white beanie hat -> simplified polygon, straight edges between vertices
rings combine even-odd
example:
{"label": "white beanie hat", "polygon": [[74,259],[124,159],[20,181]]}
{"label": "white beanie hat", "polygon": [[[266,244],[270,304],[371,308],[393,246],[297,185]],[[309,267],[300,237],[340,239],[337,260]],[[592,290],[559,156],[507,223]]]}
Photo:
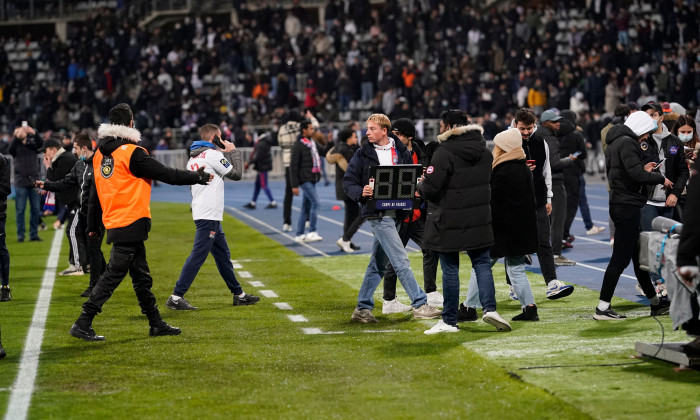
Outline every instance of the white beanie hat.
{"label": "white beanie hat", "polygon": [[510,128],[497,134],[493,140],[496,145],[501,149],[506,152],[508,152],[514,149],[522,147],[522,137],[519,130],[514,128]]}
{"label": "white beanie hat", "polygon": [[638,137],[650,132],[655,129],[653,120],[647,113],[642,111],[638,111],[631,114],[625,121],[624,125],[631,129],[635,134]]}

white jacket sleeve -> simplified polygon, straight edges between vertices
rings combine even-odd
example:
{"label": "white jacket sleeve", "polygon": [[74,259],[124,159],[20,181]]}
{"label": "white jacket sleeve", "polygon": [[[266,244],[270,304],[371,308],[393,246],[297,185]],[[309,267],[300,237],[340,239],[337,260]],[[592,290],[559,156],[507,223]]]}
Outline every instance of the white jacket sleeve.
{"label": "white jacket sleeve", "polygon": [[547,203],[551,205],[553,195],[552,188],[552,183],[551,170],[549,156],[549,148],[546,142],[543,142],[546,156],[545,163],[542,171],[546,186],[547,186]]}

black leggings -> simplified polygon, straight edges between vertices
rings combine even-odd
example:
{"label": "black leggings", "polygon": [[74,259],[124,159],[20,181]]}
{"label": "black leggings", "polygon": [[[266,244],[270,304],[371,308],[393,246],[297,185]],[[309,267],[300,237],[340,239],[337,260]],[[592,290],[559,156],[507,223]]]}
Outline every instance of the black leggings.
{"label": "black leggings", "polygon": [[625,269],[632,260],[636,278],[646,297],[651,298],[657,294],[648,272],[643,270],[639,266],[639,235],[641,231],[640,223],[641,219],[641,208],[633,206],[611,204],[609,211],[611,218],[615,225],[615,236],[612,256],[605,272],[599,300],[610,302],[612,298],[619,279]]}

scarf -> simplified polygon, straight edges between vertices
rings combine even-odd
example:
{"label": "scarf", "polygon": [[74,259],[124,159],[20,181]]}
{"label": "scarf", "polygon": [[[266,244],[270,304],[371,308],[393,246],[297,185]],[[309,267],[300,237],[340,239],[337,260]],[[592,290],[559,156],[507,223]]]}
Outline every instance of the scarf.
{"label": "scarf", "polygon": [[321,171],[320,164],[321,166],[320,158],[315,142],[306,138],[302,137],[300,140],[303,144],[311,150],[311,152],[313,163],[312,173],[320,173]]}
{"label": "scarf", "polygon": [[190,147],[190,150],[194,150],[198,148],[205,147],[215,149],[215,145],[212,143],[207,141],[201,140],[197,140],[199,141],[194,141]]}
{"label": "scarf", "polygon": [[504,151],[497,146],[494,146],[493,152],[494,160],[492,165],[492,169],[498,165],[505,162],[513,160],[525,160],[526,156],[524,150],[521,148],[517,148],[507,152]]}

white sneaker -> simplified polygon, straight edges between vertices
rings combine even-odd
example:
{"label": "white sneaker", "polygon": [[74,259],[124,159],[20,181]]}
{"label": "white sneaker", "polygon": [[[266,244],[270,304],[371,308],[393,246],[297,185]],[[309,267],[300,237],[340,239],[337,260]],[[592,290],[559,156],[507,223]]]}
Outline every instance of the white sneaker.
{"label": "white sneaker", "polygon": [[301,243],[305,241],[306,235],[304,234],[299,235],[295,236],[294,241],[298,243]]}
{"label": "white sneaker", "polygon": [[336,243],[341,249],[343,251],[347,253],[353,253],[354,249],[350,246],[351,242],[349,241],[344,241],[341,236],[336,242]]}
{"label": "white sneaker", "polygon": [[613,248],[614,246],[614,238],[611,238],[610,241],[610,247]]}
{"label": "white sneaker", "polygon": [[439,292],[435,291],[433,292],[427,293],[427,301],[428,305],[435,307],[443,307],[444,303],[444,298]]}
{"label": "white sneaker", "polygon": [[635,284],[635,290],[641,295],[645,295],[644,291],[643,290],[639,284]]}
{"label": "white sneaker", "polygon": [[604,231],[605,229],[605,227],[593,226],[592,228],[586,231],[586,235],[591,236],[591,235],[595,235]]}
{"label": "white sneaker", "polygon": [[450,333],[459,332],[458,326],[454,326],[447,324],[441,319],[438,323],[428,330],[424,331],[424,334],[428,335],[432,335],[440,333]]}
{"label": "white sneaker", "polygon": [[552,280],[548,285],[546,290],[546,294],[547,298],[552,300],[561,298],[569,296],[574,290],[574,286],[564,284],[564,283],[558,280]]}
{"label": "white sneaker", "polygon": [[410,305],[406,305],[400,302],[396,299],[389,301],[385,300],[383,301],[382,314],[389,314],[410,312],[414,309]]}
{"label": "white sneaker", "polygon": [[482,318],[483,321],[495,327],[499,331],[511,331],[512,329],[509,323],[504,319],[495,311],[491,311],[484,314]]}
{"label": "white sneaker", "polygon": [[285,232],[290,232],[292,229],[291,225],[286,223],[284,223],[282,229]]}
{"label": "white sneaker", "polygon": [[64,276],[69,275],[73,275],[73,273],[77,272],[79,268],[75,266],[72,264],[70,264],[67,268],[59,273],[59,275]]}
{"label": "white sneaker", "polygon": [[304,240],[306,242],[311,242],[320,241],[323,239],[318,233],[314,231],[307,234]]}

